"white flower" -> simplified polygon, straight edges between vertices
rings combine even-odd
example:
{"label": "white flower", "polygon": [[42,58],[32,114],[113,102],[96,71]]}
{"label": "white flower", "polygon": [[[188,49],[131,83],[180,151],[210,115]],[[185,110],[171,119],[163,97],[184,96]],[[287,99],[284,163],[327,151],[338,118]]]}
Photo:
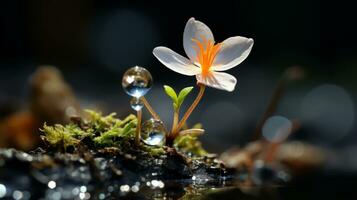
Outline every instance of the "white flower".
{"label": "white flower", "polygon": [[190,18],[185,27],[183,38],[183,43],[184,49],[189,59],[186,58],[166,47],[156,47],[153,52],[157,59],[170,69],[178,73],[190,76],[195,75],[198,82],[199,83],[215,88],[228,91],[233,91],[237,81],[235,77],[227,73],[221,72],[232,68],[236,66],[246,59],[250,52],[254,43],[253,39],[237,36],[228,38],[221,43],[215,44],[214,38],[212,33],[208,26],[203,23],[192,18]]}

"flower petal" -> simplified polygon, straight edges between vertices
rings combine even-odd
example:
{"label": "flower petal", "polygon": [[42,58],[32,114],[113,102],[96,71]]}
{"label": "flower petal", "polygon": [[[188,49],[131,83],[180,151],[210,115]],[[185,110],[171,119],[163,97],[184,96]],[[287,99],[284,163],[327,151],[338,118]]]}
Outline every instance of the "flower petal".
{"label": "flower petal", "polygon": [[178,73],[185,75],[192,76],[198,74],[201,70],[191,62],[191,61],[168,48],[164,47],[156,47],[153,51],[154,56],[163,64],[170,69]]}
{"label": "flower petal", "polygon": [[195,18],[190,18],[187,23],[184,30],[183,39],[183,44],[185,52],[192,62],[198,65],[197,57],[196,52],[194,46],[197,46],[196,45],[192,40],[192,39],[196,39],[200,41],[203,45],[204,44],[203,39],[209,40],[213,42],[214,44],[214,38],[212,33],[208,26],[201,22],[194,19]]}
{"label": "flower petal", "polygon": [[207,77],[203,78],[201,74],[196,75],[196,78],[198,82],[210,87],[216,88],[221,90],[225,90],[230,92],[234,90],[236,85],[237,81],[235,77],[229,74],[222,72],[214,72],[212,71]]}
{"label": "flower petal", "polygon": [[237,36],[235,37],[231,37],[225,40],[221,43],[221,48],[212,65],[212,70],[217,71],[222,71],[227,70],[236,66],[246,59],[250,52],[252,48],[254,41],[252,40],[254,39]]}

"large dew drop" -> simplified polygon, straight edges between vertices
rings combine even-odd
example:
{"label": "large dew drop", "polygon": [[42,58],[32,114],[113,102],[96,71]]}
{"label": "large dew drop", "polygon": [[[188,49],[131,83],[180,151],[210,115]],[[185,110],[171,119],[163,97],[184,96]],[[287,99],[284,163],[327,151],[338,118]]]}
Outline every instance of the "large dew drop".
{"label": "large dew drop", "polygon": [[153,82],[152,77],[149,71],[142,67],[136,66],[129,69],[124,73],[122,81],[122,86],[125,92],[129,95],[133,97],[139,98],[143,96],[151,89]]}
{"label": "large dew drop", "polygon": [[130,102],[131,108],[135,110],[136,111],[138,111],[142,109],[144,105],[143,101],[139,98],[133,97]]}
{"label": "large dew drop", "polygon": [[149,120],[148,120],[143,124],[142,129],[141,137],[143,142],[148,145],[153,146],[162,146],[164,145],[166,140],[163,122],[159,120],[151,119]]}

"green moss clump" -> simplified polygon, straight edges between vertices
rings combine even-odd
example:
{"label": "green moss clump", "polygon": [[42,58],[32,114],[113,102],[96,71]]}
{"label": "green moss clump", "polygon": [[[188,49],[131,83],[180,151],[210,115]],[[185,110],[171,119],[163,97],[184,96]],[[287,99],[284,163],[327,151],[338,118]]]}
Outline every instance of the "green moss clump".
{"label": "green moss clump", "polygon": [[143,150],[147,152],[152,156],[159,156],[165,154],[166,152],[163,147],[159,147],[153,146],[142,145],[141,148]]}
{"label": "green moss clump", "polygon": [[[49,126],[45,123],[42,131],[44,135],[44,140],[52,147],[66,151],[67,147],[75,147],[84,140],[86,144],[90,144],[97,148],[112,147],[116,147],[124,149],[129,149],[134,138],[137,124],[137,120],[136,116],[131,114],[122,120],[115,117],[115,113],[104,116],[100,113],[90,110],[85,110],[88,115],[88,119],[80,122],[67,124],[68,125],[61,125],[57,124],[53,126]],[[208,153],[203,149],[201,144],[198,140],[198,135],[186,134],[188,135],[182,135],[177,137],[174,142],[174,147],[179,151],[196,156],[203,156]],[[148,146],[143,144],[139,148],[144,151],[148,152],[153,156],[165,154],[165,151],[163,147]],[[199,123],[192,128],[202,128]]]}
{"label": "green moss clump", "polygon": [[79,130],[78,130],[71,125],[64,126],[59,124],[57,124],[53,126],[47,126],[45,122],[43,129],[42,130],[45,134],[45,140],[51,145],[55,147],[62,148],[65,150],[70,146],[73,146],[79,143],[79,140],[75,138],[75,134],[79,133]]}
{"label": "green moss clump", "polygon": [[111,119],[109,120],[113,122],[106,127],[99,126],[101,131],[98,137],[93,138],[94,143],[98,146],[106,147],[111,146],[120,146],[120,143],[124,140],[126,140],[130,138],[134,138],[134,136],[137,124],[137,120],[135,116],[134,115],[130,115],[123,120],[122,121],[117,119]]}
{"label": "green moss clump", "polygon": [[137,121],[136,117],[134,115],[130,115],[123,120],[115,118],[116,113],[112,113],[106,116],[102,116],[102,114],[91,110],[86,110],[89,120],[83,122],[83,124],[73,123],[68,124],[64,125],[57,124],[53,126],[49,126],[45,124],[42,130],[41,130],[44,134],[44,138],[47,143],[54,147],[62,148],[65,150],[70,146],[76,146],[79,142],[85,138],[89,138],[93,142],[95,146],[100,147],[107,147],[120,146],[122,141],[127,140],[134,137]]}
{"label": "green moss clump", "polygon": [[[198,135],[188,134],[184,135],[179,135],[174,141],[174,147],[178,150],[184,153],[199,157],[207,155],[207,151],[203,149],[201,142],[198,139]],[[203,126],[199,123],[191,127],[194,129],[201,129],[202,127]]]}

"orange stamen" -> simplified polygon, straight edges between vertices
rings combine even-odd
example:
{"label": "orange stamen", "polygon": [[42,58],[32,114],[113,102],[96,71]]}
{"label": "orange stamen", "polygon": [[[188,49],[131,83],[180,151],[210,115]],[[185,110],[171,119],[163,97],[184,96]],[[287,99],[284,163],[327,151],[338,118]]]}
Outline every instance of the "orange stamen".
{"label": "orange stamen", "polygon": [[194,37],[192,40],[195,44],[196,45],[192,47],[195,49],[197,57],[197,61],[200,65],[202,72],[202,76],[205,77],[209,75],[210,71],[210,67],[212,66],[213,62],[219,51],[221,46],[221,43],[214,44],[214,42],[210,40],[208,40],[203,36],[201,36],[202,42]]}

